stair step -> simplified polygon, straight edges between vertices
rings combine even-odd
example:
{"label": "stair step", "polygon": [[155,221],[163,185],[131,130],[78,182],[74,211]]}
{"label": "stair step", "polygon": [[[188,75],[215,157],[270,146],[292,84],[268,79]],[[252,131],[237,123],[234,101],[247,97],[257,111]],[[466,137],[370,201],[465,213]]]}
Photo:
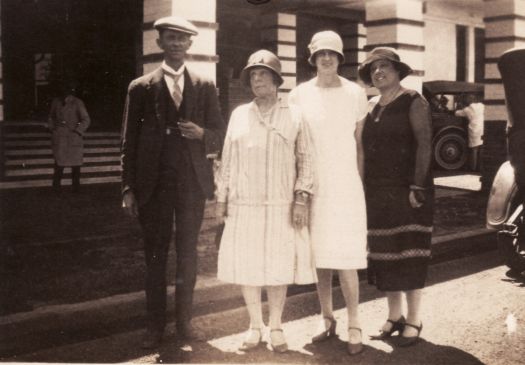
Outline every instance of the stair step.
{"label": "stair step", "polygon": [[[54,158],[26,158],[24,159],[11,159],[6,161],[6,165],[9,166],[37,165],[49,165],[47,164],[54,165]],[[92,163],[109,162],[120,162],[120,155],[115,155],[113,156],[106,156],[88,157],[84,156],[83,160],[84,164]]]}
{"label": "stair step", "polygon": [[[0,190],[21,188],[44,187],[50,187],[52,183],[51,179],[38,179],[36,180],[14,181],[0,181]],[[120,183],[121,181],[120,176],[104,176],[102,177],[81,177],[80,181],[81,185],[84,184],[113,183]],[[67,178],[66,179],[62,179],[61,184],[64,185],[71,185],[71,179]]]}
{"label": "stair step", "polygon": [[[49,139],[52,133],[46,132],[8,132],[4,135],[7,139],[30,138],[45,138]],[[84,138],[97,138],[102,137],[109,138],[120,139],[121,135],[117,132],[87,132],[84,134]]]}
{"label": "stair step", "polygon": [[[12,141],[8,140],[3,144],[8,147],[16,147],[39,146],[51,146],[51,140],[41,140],[19,141]],[[88,147],[91,145],[120,145],[119,140],[105,139],[84,139],[84,148]]]}
{"label": "stair step", "polygon": [[[51,154],[51,149],[16,149],[6,150],[6,156],[18,156],[29,155],[27,156],[36,155],[47,155]],[[120,152],[120,147],[108,147],[106,148],[90,148],[91,152],[102,153],[116,153]],[[88,149],[84,148],[85,152]]]}
{"label": "stair step", "polygon": [[[10,170],[6,171],[6,176],[9,177],[21,176],[44,175],[49,175],[53,174],[53,168],[28,168],[26,169],[22,169]],[[120,165],[107,165],[103,166],[86,166],[82,167],[81,171],[82,173],[101,172],[118,172],[120,175],[121,169]]]}
{"label": "stair step", "polygon": [[[3,144],[5,149],[4,174],[0,183],[0,189],[10,189],[52,186],[52,176],[55,162],[51,147],[51,134],[45,122],[33,120],[27,121],[5,121],[1,123]],[[109,183],[119,183],[121,179],[120,152],[121,135],[119,132],[89,131],[84,134],[84,163],[81,170],[81,184]],[[65,167],[63,185],[71,185],[70,168]]]}

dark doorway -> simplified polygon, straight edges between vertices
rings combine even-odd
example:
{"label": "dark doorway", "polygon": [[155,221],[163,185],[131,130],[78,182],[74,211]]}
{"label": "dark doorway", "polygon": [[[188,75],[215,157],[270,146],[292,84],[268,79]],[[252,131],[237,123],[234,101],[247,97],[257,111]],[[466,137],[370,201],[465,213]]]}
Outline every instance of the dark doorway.
{"label": "dark doorway", "polygon": [[143,0],[3,0],[2,5],[2,42],[5,120],[33,119],[45,120],[50,100],[55,93],[55,87],[60,80],[73,79],[78,85],[78,96],[83,99],[92,118],[92,130],[119,130],[121,122],[121,117],[127,85],[135,76],[142,49]]}
{"label": "dark doorway", "polygon": [[467,75],[467,26],[457,25],[456,28],[456,47],[457,51],[456,62],[456,81],[467,81],[466,77]]}

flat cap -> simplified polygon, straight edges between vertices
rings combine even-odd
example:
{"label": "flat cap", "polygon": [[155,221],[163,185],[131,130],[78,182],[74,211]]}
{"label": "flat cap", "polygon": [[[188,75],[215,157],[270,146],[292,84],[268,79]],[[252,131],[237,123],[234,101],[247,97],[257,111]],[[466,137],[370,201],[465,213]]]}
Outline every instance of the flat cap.
{"label": "flat cap", "polygon": [[177,16],[170,16],[168,17],[164,17],[156,20],[154,24],[154,28],[158,30],[165,29],[173,30],[191,35],[198,35],[198,30],[192,23],[181,17]]}

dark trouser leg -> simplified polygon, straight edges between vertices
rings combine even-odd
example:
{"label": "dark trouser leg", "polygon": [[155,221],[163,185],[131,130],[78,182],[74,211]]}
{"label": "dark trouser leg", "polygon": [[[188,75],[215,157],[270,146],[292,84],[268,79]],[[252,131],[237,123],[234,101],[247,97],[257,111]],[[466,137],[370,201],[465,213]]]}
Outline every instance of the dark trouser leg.
{"label": "dark trouser leg", "polygon": [[176,229],[175,236],[175,241],[177,261],[176,272],[176,295],[175,299],[177,324],[181,324],[189,322],[192,317],[192,312],[193,294],[196,281],[197,271],[197,246],[199,233],[204,213],[205,197],[201,190],[197,180],[193,177],[194,175],[191,170],[190,177],[186,177],[184,182],[180,182],[177,188],[175,214]]}
{"label": "dark trouser leg", "polygon": [[78,191],[80,187],[80,166],[73,166],[72,168],[71,166],[72,172],[72,183],[73,191]]}
{"label": "dark trouser leg", "polygon": [[144,241],[146,264],[146,295],[148,318],[148,326],[152,327],[157,330],[163,330],[166,323],[166,303],[167,299],[166,280],[166,268],[173,223],[173,191],[165,190],[158,190],[153,196],[150,201],[143,206],[139,208],[139,218],[142,226]]}
{"label": "dark trouser leg", "polygon": [[64,167],[56,165],[55,163],[54,167],[53,182],[53,188],[57,190],[58,189],[60,188]]}

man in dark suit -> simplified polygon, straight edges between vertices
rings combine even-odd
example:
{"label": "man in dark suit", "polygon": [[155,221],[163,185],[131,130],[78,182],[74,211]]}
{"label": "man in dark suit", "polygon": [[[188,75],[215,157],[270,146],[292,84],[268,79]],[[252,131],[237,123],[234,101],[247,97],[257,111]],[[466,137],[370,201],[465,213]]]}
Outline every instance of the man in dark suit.
{"label": "man in dark suit", "polygon": [[178,338],[203,340],[202,334],[191,325],[193,293],[197,275],[197,240],[204,212],[205,200],[213,197],[214,191],[212,164],[207,155],[219,152],[224,136],[224,128],[214,84],[198,75],[184,65],[185,56],[192,43],[191,36],[197,35],[197,27],[184,19],[173,16],[157,20],[154,24],[159,33],[157,44],[164,52],[164,60],[161,66],[152,72],[131,82],[128,91],[124,114],[122,152],[123,208],[130,214],[138,217],[143,231],[146,263],[146,294],[148,318],[147,329],[142,348],[154,348],[160,344],[166,323],[166,265],[175,214],[176,285],[175,310],[177,334]]}

